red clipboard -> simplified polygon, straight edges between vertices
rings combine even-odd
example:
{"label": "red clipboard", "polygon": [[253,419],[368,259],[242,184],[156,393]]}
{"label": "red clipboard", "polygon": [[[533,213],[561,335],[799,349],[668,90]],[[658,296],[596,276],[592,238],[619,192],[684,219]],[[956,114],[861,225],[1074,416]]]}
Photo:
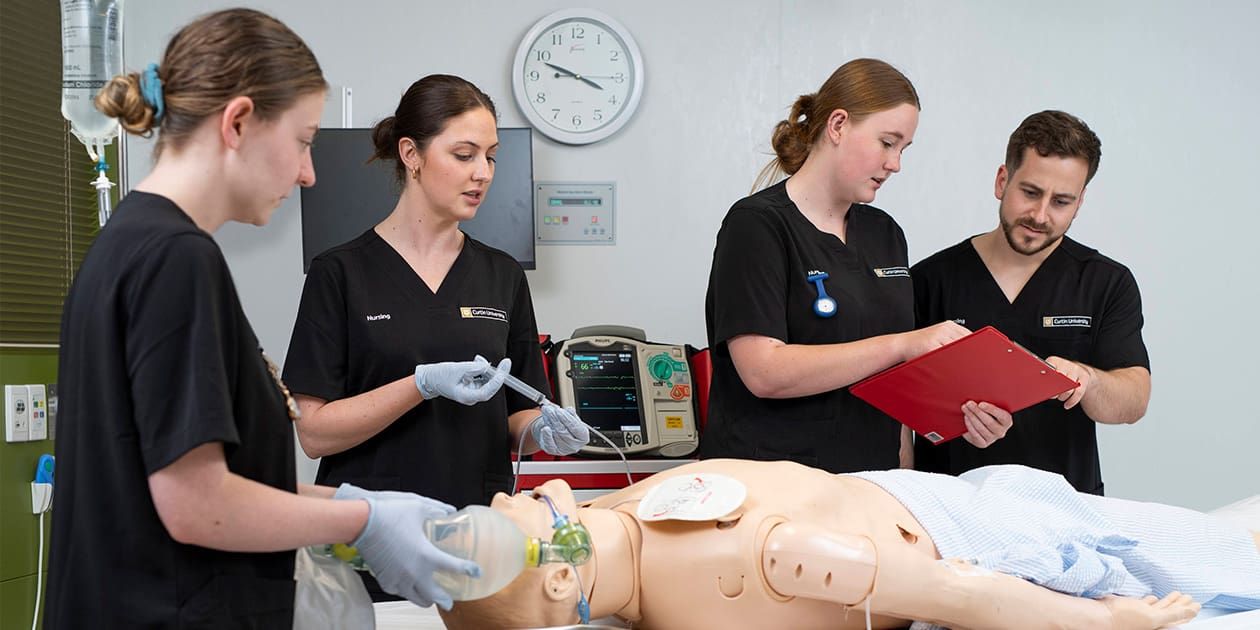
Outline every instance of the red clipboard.
{"label": "red clipboard", "polygon": [[1078,383],[1057,372],[1054,368],[990,326],[941,347],[876,374],[851,386],[850,392],[896,419],[936,445],[966,433],[961,407],[966,401],[988,402],[1013,413],[1077,387]]}

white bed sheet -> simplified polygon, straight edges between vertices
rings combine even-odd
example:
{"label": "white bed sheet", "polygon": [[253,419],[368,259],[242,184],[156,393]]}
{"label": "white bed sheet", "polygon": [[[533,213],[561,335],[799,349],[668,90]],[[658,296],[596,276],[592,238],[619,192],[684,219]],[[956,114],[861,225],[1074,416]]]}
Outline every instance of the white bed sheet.
{"label": "white bed sheet", "polygon": [[1187,630],[1255,630],[1260,627],[1260,610],[1250,611],[1228,614],[1221,614],[1217,611],[1207,610],[1200,614],[1193,622],[1175,627]]}
{"label": "white bed sheet", "polygon": [[[444,626],[435,608],[419,608],[407,602],[384,602],[374,604],[376,611],[377,630],[444,630]],[[1215,611],[1205,611],[1194,622],[1176,627],[1183,630],[1255,630],[1260,628],[1260,610],[1221,615]],[[593,620],[597,623],[608,623],[612,620],[605,620]]]}

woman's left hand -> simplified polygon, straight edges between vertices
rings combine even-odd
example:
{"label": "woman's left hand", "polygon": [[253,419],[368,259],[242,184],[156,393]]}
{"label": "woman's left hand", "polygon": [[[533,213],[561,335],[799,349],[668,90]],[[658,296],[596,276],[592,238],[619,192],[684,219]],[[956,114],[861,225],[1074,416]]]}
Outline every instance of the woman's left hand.
{"label": "woman's left hand", "polygon": [[570,455],[577,452],[590,441],[590,431],[572,407],[562,408],[552,403],[542,405],[540,416],[530,424],[529,431],[542,450],[550,455]]}

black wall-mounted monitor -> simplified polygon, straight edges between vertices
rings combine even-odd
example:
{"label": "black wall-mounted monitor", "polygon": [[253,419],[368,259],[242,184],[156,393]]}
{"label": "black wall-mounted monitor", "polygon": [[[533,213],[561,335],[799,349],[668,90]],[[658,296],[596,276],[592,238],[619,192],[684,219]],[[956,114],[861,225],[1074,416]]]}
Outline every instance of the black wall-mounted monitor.
{"label": "black wall-mounted monitor", "polygon": [[[312,159],[316,174],[316,185],[301,189],[303,268],[305,273],[315,256],[330,248],[352,240],[385,218],[395,207],[399,193],[392,162],[367,162],[373,153],[370,128],[337,129],[321,129],[312,148]],[[535,235],[531,128],[500,128],[494,180],[474,219],[460,224],[461,229],[473,238],[508,253],[526,269],[535,269]]]}

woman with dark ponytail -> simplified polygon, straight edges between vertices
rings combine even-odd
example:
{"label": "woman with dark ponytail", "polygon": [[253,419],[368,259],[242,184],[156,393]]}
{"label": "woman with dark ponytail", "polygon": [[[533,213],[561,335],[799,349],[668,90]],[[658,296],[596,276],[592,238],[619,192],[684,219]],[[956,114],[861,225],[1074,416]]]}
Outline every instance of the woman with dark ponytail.
{"label": "woman with dark ponytail", "polygon": [[786,119],[776,125],[770,141],[777,157],[759,175],[757,186],[788,176],[733,205],[717,237],[706,302],[706,322],[714,369],[708,422],[701,446],[701,456],[792,460],[836,473],[896,468],[902,448],[909,454],[909,436],[896,421],[851,395],[846,387],[876,372],[966,335],[967,330],[951,322],[914,331],[913,293],[903,232],[890,215],[870,205],[880,187],[901,168],[901,155],[914,138],[920,108],[918,95],[908,79],[889,64],[875,59],[857,59],[839,67],[816,93],[799,96]]}
{"label": "woman with dark ponytail", "polygon": [[[514,392],[485,388],[465,392],[457,385],[474,380],[494,363],[542,391],[549,391],[539,351],[537,329],[525,272],[511,256],[467,236],[458,226],[475,215],[493,179],[498,144],[495,108],[489,97],[469,81],[450,75],[429,75],[410,85],[393,114],[374,127],[375,159],[392,163],[401,190],[396,206],[384,220],[355,239],[314,257],[308,273],[283,374],[303,412],[297,435],[307,455],[322,458],[316,480],[325,484],[349,483],[371,489],[413,491],[458,505],[487,504],[495,492],[512,490],[510,454],[524,438],[524,450],[570,455],[587,442],[587,429],[571,410],[537,404]],[[383,597],[367,577],[368,588],[377,599]],[[452,387],[442,388],[440,378],[448,378]]]}
{"label": "woman with dark ponytail", "polygon": [[246,319],[225,260],[211,234],[228,221],[262,225],[295,185],[310,186],[316,181],[309,149],[318,129],[327,83],[307,45],[280,21],[254,10],[236,9],[207,14],[182,28],[171,40],[160,64],[111,80],[97,96],[97,107],[135,134],[157,133],[156,164],[124,199],[88,251],[64,303],[60,341],[57,467],[44,628],[292,628],[295,614],[295,548],[327,543],[353,543],[386,588],[422,606],[451,601],[433,579],[435,569],[474,574],[476,565],[436,550],[420,528],[425,519],[451,513],[453,507],[415,494],[392,493],[387,497],[348,486],[334,488],[297,484],[292,440],[298,409]]}

